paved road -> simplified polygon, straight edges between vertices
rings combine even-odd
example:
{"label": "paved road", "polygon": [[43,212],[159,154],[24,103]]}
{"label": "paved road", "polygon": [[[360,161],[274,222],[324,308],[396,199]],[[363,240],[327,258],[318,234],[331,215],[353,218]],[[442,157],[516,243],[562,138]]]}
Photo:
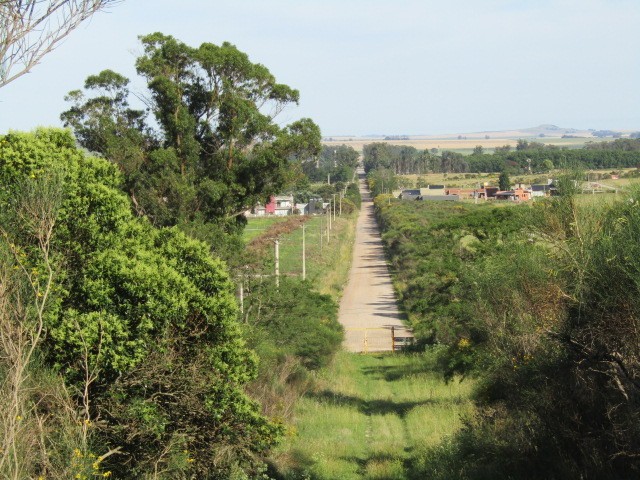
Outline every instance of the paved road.
{"label": "paved road", "polygon": [[405,331],[397,305],[384,255],[379,229],[374,216],[373,205],[364,178],[364,171],[358,171],[362,198],[362,207],[358,218],[352,267],[347,285],[340,303],[339,320],[346,332],[344,346],[347,351],[356,352],[392,351],[392,327],[396,328],[396,336],[403,336],[401,332]]}

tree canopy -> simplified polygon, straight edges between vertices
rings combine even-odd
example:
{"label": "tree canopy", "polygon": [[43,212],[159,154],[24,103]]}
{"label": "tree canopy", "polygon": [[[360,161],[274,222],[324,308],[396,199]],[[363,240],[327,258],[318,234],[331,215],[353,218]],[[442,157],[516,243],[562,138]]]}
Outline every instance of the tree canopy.
{"label": "tree canopy", "polygon": [[[287,106],[299,102],[299,92],[277,81],[265,66],[251,62],[247,55],[228,42],[218,45],[204,43],[197,47],[191,47],[168,35],[155,33],[141,37],[143,53],[136,61],[137,72],[146,80],[148,89],[148,112],[131,108],[129,102],[128,79],[108,69],[88,78],[82,91],[72,91],[67,98],[73,106],[61,115],[65,125],[72,128],[82,146],[115,162],[123,172],[126,189],[140,214],[147,215],[155,225],[166,226],[198,223],[232,232],[243,225],[239,215],[247,209],[281,190],[291,181],[291,160],[315,157],[320,152],[320,131],[310,119],[302,119],[282,128],[274,119]],[[147,113],[153,115],[157,128],[153,127]]]}

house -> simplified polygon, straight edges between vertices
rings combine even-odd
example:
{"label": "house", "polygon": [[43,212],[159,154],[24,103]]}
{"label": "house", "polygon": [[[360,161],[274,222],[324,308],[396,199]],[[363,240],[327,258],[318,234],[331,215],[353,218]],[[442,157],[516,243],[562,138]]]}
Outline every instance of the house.
{"label": "house", "polygon": [[295,207],[293,197],[292,195],[271,196],[269,202],[265,205],[257,204],[252,211],[253,215],[258,216],[264,216],[273,215],[282,216],[291,215]]}
{"label": "house", "polygon": [[277,216],[285,216],[293,214],[294,200],[292,195],[287,196],[278,196],[272,197],[270,204],[275,204],[273,207],[273,213]]}
{"label": "house", "polygon": [[531,199],[531,192],[522,188],[517,188],[512,190],[506,191],[498,191],[495,196],[496,200],[506,200],[519,202],[522,201],[527,201]]}
{"label": "house", "polygon": [[496,195],[499,190],[499,188],[498,187],[488,186],[484,186],[484,187],[477,190],[476,191],[476,197],[480,199],[484,199],[486,200],[491,199],[495,199]]}
{"label": "house", "polygon": [[406,189],[408,190],[404,190],[399,194],[398,198],[399,198],[403,200],[418,200],[422,199],[421,192],[420,194],[420,189]]}
{"label": "house", "polygon": [[532,197],[540,197],[553,196],[557,194],[557,189],[553,182],[553,180],[549,179],[546,184],[532,184],[530,188]]}
{"label": "house", "polygon": [[462,198],[477,198],[479,190],[478,189],[462,188],[450,188],[446,190],[446,195],[456,195]]}
{"label": "house", "polygon": [[309,203],[296,203],[293,210],[293,214],[304,215],[309,215]]}

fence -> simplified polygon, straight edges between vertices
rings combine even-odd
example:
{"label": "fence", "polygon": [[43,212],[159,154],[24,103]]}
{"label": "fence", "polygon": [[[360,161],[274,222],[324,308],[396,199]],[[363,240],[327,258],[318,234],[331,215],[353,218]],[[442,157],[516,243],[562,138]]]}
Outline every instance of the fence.
{"label": "fence", "polygon": [[363,328],[349,327],[345,329],[345,340],[350,350],[363,353],[382,352],[400,351],[414,343],[414,336],[409,328],[402,326],[387,326],[383,327],[365,327]]}

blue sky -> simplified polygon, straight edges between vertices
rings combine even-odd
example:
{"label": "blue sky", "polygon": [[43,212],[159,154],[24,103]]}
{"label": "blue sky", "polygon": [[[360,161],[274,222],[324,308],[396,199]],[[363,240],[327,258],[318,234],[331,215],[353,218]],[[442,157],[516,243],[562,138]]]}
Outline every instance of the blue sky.
{"label": "blue sky", "polygon": [[134,91],[144,92],[144,85],[135,79],[134,60],[140,48],[136,36],[161,30],[191,45],[229,41],[248,54],[252,61],[266,65],[279,81],[301,90],[301,104],[282,113],[277,120],[284,124],[301,117],[312,117],[321,127],[324,135],[408,134],[459,133],[516,128],[552,123],[563,127],[640,130],[640,2],[636,0],[260,0],[152,0],[126,0],[84,24],[29,74],[0,89],[0,132],[60,124],[58,116],[67,106],[62,97],[69,91],[80,87],[86,77],[108,67],[132,78]]}

